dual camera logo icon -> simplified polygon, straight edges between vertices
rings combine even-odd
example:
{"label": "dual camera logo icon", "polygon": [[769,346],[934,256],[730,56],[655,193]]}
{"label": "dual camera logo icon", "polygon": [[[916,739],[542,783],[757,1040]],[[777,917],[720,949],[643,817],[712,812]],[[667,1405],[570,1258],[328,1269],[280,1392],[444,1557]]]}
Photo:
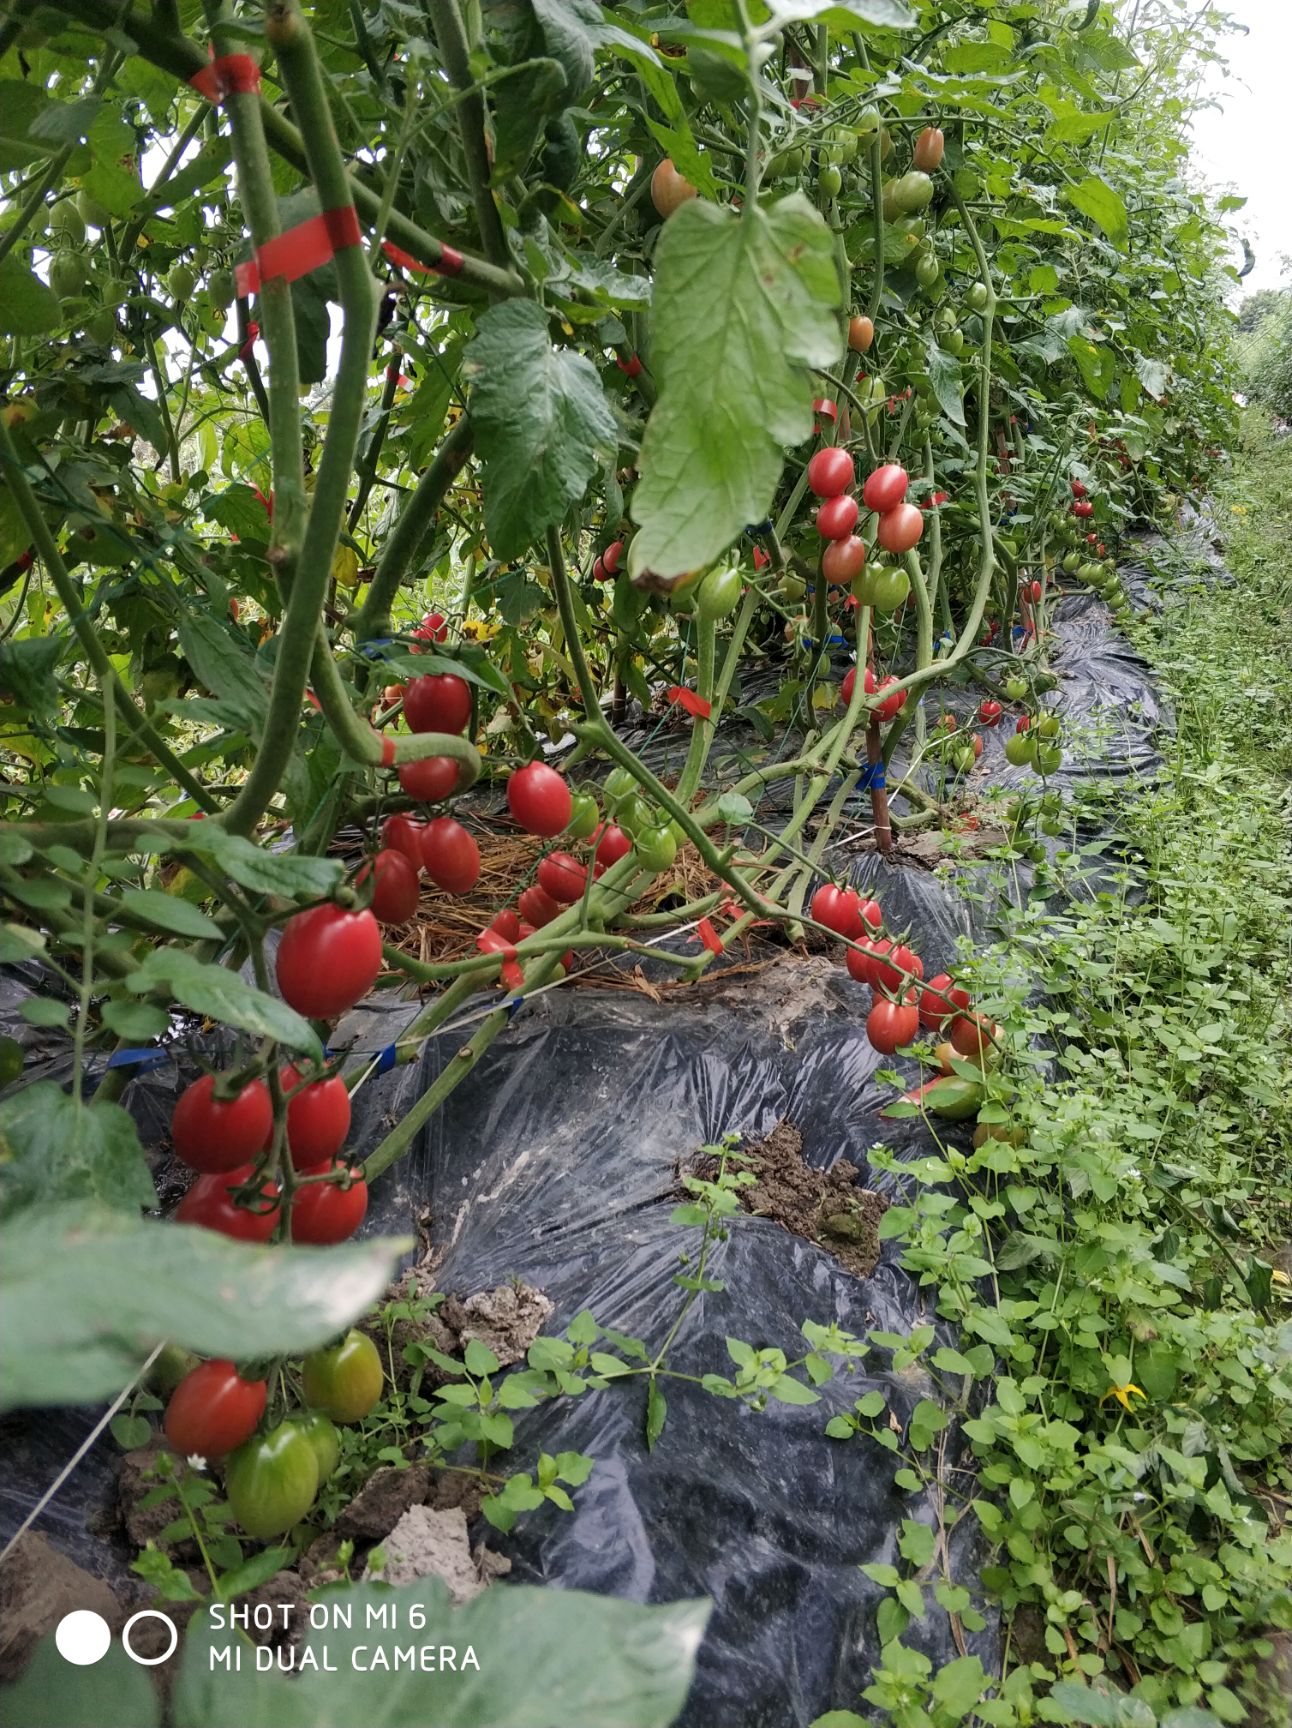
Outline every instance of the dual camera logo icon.
{"label": "dual camera logo icon", "polygon": [[[178,1645],[178,1630],[168,1615],[156,1610],[144,1609],[132,1615],[122,1628],[121,1641],[126,1654],[137,1664],[154,1667],[168,1660]],[[64,1615],[55,1631],[56,1648],[65,1660],[76,1666],[89,1666],[101,1661],[111,1645],[112,1635],[108,1622],[96,1611],[77,1610]],[[151,1620],[160,1621],[169,1630],[169,1643],[160,1655],[141,1654],[132,1646],[132,1633],[139,1624]]]}

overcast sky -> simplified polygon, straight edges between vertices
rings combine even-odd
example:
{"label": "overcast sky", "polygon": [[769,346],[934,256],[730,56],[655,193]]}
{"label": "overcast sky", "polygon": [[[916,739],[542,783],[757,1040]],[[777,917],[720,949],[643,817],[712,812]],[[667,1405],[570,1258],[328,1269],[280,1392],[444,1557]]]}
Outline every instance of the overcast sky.
{"label": "overcast sky", "polygon": [[1229,218],[1233,231],[1246,234],[1256,254],[1256,266],[1243,282],[1244,292],[1281,286],[1280,254],[1292,254],[1292,196],[1284,138],[1292,70],[1292,0],[1221,0],[1222,7],[1247,29],[1224,38],[1220,47],[1231,65],[1228,79],[1214,72],[1204,87],[1222,106],[1199,113],[1195,122],[1194,163],[1216,186],[1231,187],[1248,200],[1246,207]]}

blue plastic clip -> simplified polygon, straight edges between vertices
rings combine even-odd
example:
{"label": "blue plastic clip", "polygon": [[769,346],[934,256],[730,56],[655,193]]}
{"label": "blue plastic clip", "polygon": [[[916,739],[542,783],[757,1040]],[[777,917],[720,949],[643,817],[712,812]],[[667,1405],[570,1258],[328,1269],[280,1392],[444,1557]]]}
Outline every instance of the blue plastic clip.
{"label": "blue plastic clip", "polygon": [[108,1057],[106,1065],[108,1069],[128,1067],[136,1068],[141,1072],[148,1072],[167,1065],[172,1060],[168,1051],[152,1047],[118,1050]]}
{"label": "blue plastic clip", "polygon": [[366,656],[374,658],[379,657],[380,650],[392,645],[396,639],[390,637],[378,639],[371,639],[359,645],[359,651]]}
{"label": "blue plastic clip", "polygon": [[398,1058],[396,1044],[390,1044],[382,1049],[377,1057],[375,1075],[381,1075],[390,1071],[396,1065]]}
{"label": "blue plastic clip", "polygon": [[514,1018],[517,1012],[523,1004],[524,1000],[524,996],[514,996],[507,1001],[504,1005],[507,1010],[509,1020]]}
{"label": "blue plastic clip", "polygon": [[886,789],[886,783],[885,764],[881,761],[874,764],[869,764],[861,770],[858,784],[861,790],[879,790]]}

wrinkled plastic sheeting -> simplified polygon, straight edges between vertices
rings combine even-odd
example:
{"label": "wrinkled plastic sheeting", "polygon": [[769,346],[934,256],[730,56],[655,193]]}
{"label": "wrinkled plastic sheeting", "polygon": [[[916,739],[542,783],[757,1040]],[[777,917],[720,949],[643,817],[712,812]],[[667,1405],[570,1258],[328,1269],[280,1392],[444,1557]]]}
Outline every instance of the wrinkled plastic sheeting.
{"label": "wrinkled plastic sheeting", "polygon": [[[782,955],[752,975],[716,976],[658,1002],[636,992],[552,991],[527,1004],[374,1190],[365,1233],[409,1233],[429,1222],[444,1289],[472,1292],[518,1277],[547,1292],[558,1331],[585,1308],[601,1323],[659,1346],[685,1295],[673,1280],[699,1233],[673,1224],[678,1166],[729,1131],[757,1140],[786,1118],[801,1131],[806,1161],[823,1169],[846,1157],[863,1169],[878,1142],[908,1157],[929,1150],[920,1119],[884,1125],[876,1113],[892,1095],[863,1029],[870,994],[832,960]],[[901,1424],[932,1387],[919,1367],[894,1376],[879,1352],[820,1388],[820,1403],[754,1412],[681,1381],[664,1381],[669,1419],[653,1452],[644,1445],[644,1387],[639,1378],[518,1416],[514,1467],[530,1466],[538,1451],[582,1450],[597,1460],[569,1515],[547,1506],[492,1543],[511,1552],[517,1577],[659,1602],[704,1593],[716,1602],[684,1720],[688,1728],[782,1728],[855,1703],[878,1655],[873,1611],[881,1593],[858,1569],[866,1561],[902,1565],[896,1546],[903,1518],[936,1521],[932,1497],[902,1495],[870,1440],[829,1441],[825,1421],[877,1387]],[[827,1252],[760,1218],[735,1216],[708,1269],[726,1288],[698,1297],[669,1355],[682,1374],[732,1373],[725,1336],[801,1355],[804,1320],[904,1334],[934,1320],[927,1291],[899,1267],[891,1244],[868,1281],[855,1280]],[[1081,593],[1060,601],[1055,621],[1059,685],[1051,697],[1070,745],[1087,723],[1095,758],[1064,772],[1136,778],[1156,768],[1153,733],[1170,723],[1144,666],[1111,629],[1105,606]],[[983,937],[990,910],[957,893],[955,870],[935,873],[862,852],[847,860],[853,877],[882,900],[890,927],[912,929],[929,974],[953,964],[961,937]],[[101,1438],[42,1517],[40,1527],[82,1564],[120,1583],[129,1555],[104,1532],[115,1483],[115,1447]],[[14,1527],[90,1428],[93,1412],[19,1414],[0,1425],[12,1463],[0,1485],[0,1537]],[[377,1074],[355,1095],[354,1149],[369,1152],[441,1072],[486,1007],[477,998],[410,1063]],[[393,1044],[417,1007],[389,996],[362,1005],[338,1027],[333,1044],[374,1055]],[[134,1081],[125,1098],[153,1142],[161,1138],[178,1082],[171,1068]],[[940,1663],[959,1655],[946,1614],[933,1608],[905,1637]],[[1025,776],[1002,762],[1006,725],[985,732],[985,754],[969,785]],[[951,1576],[972,1587],[981,1562],[968,1519],[952,1541]],[[938,1473],[972,1468],[949,1430]],[[685,744],[685,731],[652,739],[655,766]],[[968,1640],[990,1667],[997,1631]],[[893,1196],[898,1179],[875,1171],[862,1179]],[[968,722],[977,693],[952,691]]]}

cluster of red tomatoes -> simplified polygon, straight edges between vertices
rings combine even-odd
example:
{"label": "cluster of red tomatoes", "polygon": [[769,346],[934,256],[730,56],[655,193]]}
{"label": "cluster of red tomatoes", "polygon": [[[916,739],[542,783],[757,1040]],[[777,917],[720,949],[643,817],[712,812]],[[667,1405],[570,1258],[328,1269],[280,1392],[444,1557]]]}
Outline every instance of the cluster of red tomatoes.
{"label": "cluster of red tomatoes", "polygon": [[850,941],[844,957],[849,976],[872,987],[873,1001],[866,1023],[867,1037],[876,1050],[890,1055],[915,1041],[921,1029],[948,1035],[951,1052],[984,1064],[999,1035],[999,1029],[973,1010],[970,995],[945,972],[924,983],[923,960],[908,946],[878,935],[883,927],[882,911],[874,899],[863,900],[856,890],[826,883],[813,894],[809,914],[818,923]]}
{"label": "cluster of red tomatoes", "polygon": [[1073,499],[1072,514],[1079,519],[1086,519],[1092,516],[1094,512],[1094,505],[1088,496],[1088,489],[1081,480],[1073,479],[1070,484]]}
{"label": "cluster of red tomatoes", "polygon": [[268,1426],[264,1421],[269,1399],[269,1382],[253,1368],[244,1376],[230,1359],[211,1359],[196,1366],[178,1383],[168,1401],[163,1424],[167,1440],[180,1456],[224,1461],[225,1492],[237,1523],[252,1538],[263,1541],[286,1534],[309,1513],[319,1489],[335,1468],[341,1447],[334,1423],[354,1423],[368,1415],[382,1396],[384,1377],[380,1356],[370,1337],[353,1329],[339,1343],[305,1356],[300,1368],[300,1388],[305,1406]]}
{"label": "cluster of red tomatoes", "polygon": [[[908,691],[898,690],[875,705],[873,712],[876,721],[885,722],[896,717],[906,703]],[[866,695],[874,695],[899,682],[895,675],[888,675],[878,681],[872,667],[865,668],[863,688]],[[851,703],[855,688],[856,668],[850,668],[843,678],[840,689],[840,697],[846,706]]]}
{"label": "cluster of red tomatoes", "polygon": [[[816,452],[808,462],[807,477],[810,490],[820,500],[815,519],[818,532],[826,542],[821,561],[822,576],[832,585],[852,584],[857,601],[881,613],[896,611],[910,592],[910,579],[903,569],[878,562],[867,563],[865,542],[854,532],[861,508],[852,492],[856,478],[853,457],[841,447],[832,444]],[[909,475],[899,464],[888,463],[874,470],[863,485],[860,503],[877,516],[876,543],[883,550],[898,557],[916,546],[923,532],[923,513],[906,499]]]}

